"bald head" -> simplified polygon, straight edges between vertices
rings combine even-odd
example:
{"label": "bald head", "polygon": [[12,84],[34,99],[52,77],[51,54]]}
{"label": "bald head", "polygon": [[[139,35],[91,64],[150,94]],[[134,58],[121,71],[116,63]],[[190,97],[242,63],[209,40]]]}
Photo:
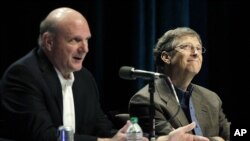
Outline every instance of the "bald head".
{"label": "bald head", "polygon": [[76,17],[81,18],[86,21],[86,20],[82,15],[82,14],[75,10],[70,8],[64,7],[60,8],[58,8],[50,12],[48,16],[46,17],[45,21],[51,21],[58,22],[62,22],[62,21],[71,17]]}
{"label": "bald head", "polygon": [[38,42],[41,47],[42,45],[41,37],[43,33],[47,32],[54,33],[57,31],[66,24],[71,23],[69,22],[74,22],[78,20],[79,21],[84,22],[88,25],[87,21],[83,15],[77,11],[71,8],[65,7],[60,7],[62,8],[58,8],[50,12],[46,18],[42,21],[40,25],[40,29],[39,42]]}

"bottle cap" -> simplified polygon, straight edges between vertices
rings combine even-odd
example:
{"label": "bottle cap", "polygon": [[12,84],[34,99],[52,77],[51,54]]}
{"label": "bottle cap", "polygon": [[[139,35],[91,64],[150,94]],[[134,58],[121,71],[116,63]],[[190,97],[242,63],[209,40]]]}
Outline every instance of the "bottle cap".
{"label": "bottle cap", "polygon": [[132,123],[137,123],[138,122],[138,118],[136,117],[131,117],[130,120]]}

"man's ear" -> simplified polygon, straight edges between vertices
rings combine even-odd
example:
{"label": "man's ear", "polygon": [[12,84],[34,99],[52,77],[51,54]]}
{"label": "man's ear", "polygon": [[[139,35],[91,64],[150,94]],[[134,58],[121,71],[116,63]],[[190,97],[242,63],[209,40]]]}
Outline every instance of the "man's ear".
{"label": "man's ear", "polygon": [[171,62],[171,57],[168,52],[164,51],[161,53],[161,57],[162,61],[166,63],[166,64],[170,64]]}
{"label": "man's ear", "polygon": [[46,49],[46,50],[51,51],[53,46],[53,38],[51,34],[47,32],[45,32],[42,36],[42,38],[44,45]]}

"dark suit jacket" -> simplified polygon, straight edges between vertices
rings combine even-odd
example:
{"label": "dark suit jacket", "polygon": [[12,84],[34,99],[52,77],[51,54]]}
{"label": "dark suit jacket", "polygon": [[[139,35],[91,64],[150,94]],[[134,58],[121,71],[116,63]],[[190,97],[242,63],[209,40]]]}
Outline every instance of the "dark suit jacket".
{"label": "dark suit jacket", "polygon": [[[216,136],[220,136],[229,141],[230,135],[230,124],[226,118],[223,112],[222,107],[222,103],[219,97],[213,92],[203,87],[193,84],[192,84],[194,88],[191,96],[196,113],[196,117],[201,127],[204,136],[209,137]],[[175,118],[174,118],[168,122],[171,117],[178,111],[178,104],[173,93],[172,92],[169,86],[164,79],[157,79],[155,82],[155,91],[154,95],[155,113],[155,125],[156,135],[165,135],[169,133],[173,128],[177,128],[189,124],[188,120],[185,114],[181,108],[178,113]],[[145,117],[148,117],[149,111],[148,113],[149,99],[150,95],[148,91],[148,85],[147,85],[136,93],[131,99],[129,104],[129,108],[131,116],[139,116],[139,123],[146,131],[150,131],[145,123]],[[142,118],[143,122],[140,122],[140,116]]]}
{"label": "dark suit jacket", "polygon": [[[7,130],[6,136],[22,141],[57,141],[57,128],[61,125],[63,125],[62,118],[63,105],[62,102],[62,91],[59,79],[54,68],[45,55],[40,49],[36,48],[19,60],[10,66],[5,73],[2,80],[3,86],[2,94],[3,104],[3,108],[2,115],[7,126],[12,128],[2,127],[6,132]],[[75,141],[93,141],[98,139],[94,136],[104,137],[111,136],[111,132],[112,124],[106,117],[100,107],[98,90],[94,79],[91,73],[85,68],[77,72],[74,72],[75,80],[73,86],[73,93],[75,108],[75,116],[76,126]]]}

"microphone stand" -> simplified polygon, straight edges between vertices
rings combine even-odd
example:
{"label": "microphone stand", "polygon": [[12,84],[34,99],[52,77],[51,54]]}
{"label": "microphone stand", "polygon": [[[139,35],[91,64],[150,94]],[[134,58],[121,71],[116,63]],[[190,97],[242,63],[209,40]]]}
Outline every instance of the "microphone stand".
{"label": "microphone stand", "polygon": [[155,117],[154,119],[155,115],[155,111],[154,98],[155,88],[155,84],[154,79],[150,79],[149,82],[149,86],[148,90],[150,95],[150,104],[149,108],[150,120],[150,136],[149,134],[150,141],[155,141]]}

